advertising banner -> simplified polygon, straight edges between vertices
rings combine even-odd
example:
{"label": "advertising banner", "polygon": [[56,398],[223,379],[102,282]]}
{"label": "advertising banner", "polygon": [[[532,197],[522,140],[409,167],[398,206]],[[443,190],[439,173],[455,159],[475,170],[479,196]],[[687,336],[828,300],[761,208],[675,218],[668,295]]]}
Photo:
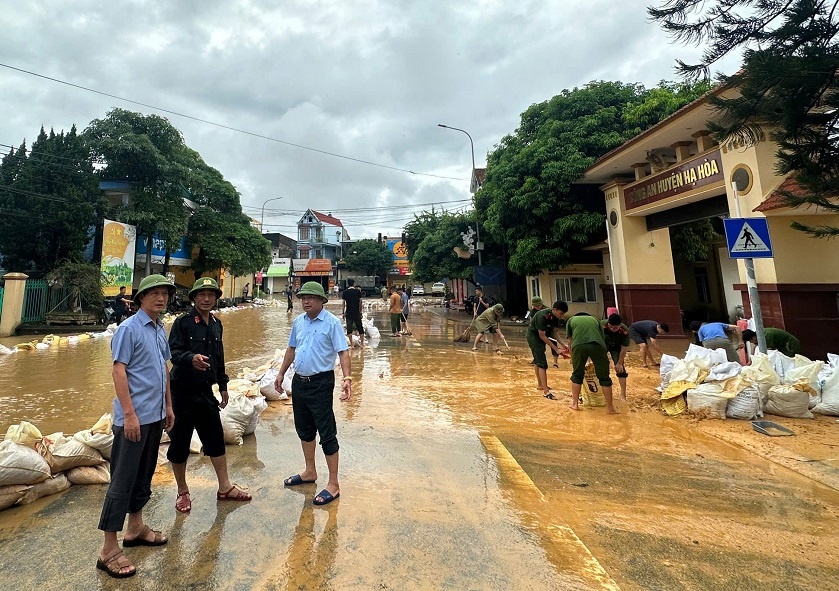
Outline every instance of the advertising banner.
{"label": "advertising banner", "polygon": [[299,276],[330,276],[332,271],[332,263],[330,259],[292,259],[294,275]]}
{"label": "advertising banner", "polygon": [[389,239],[386,244],[388,249],[393,253],[394,263],[394,267],[399,268],[405,268],[409,267],[408,252],[407,246],[400,239]]}
{"label": "advertising banner", "polygon": [[136,227],[131,225],[104,219],[101,264],[101,272],[103,292],[107,296],[113,296],[118,294],[120,286],[127,286],[129,295],[132,290],[136,239]]}
{"label": "advertising banner", "polygon": [[[170,254],[170,260],[169,264],[173,266],[181,266],[188,267],[192,264],[191,253],[186,246],[186,237],[182,236],[177,250]],[[155,235],[152,242],[151,264],[164,264],[166,253],[165,242]],[[140,236],[137,242],[137,264],[145,264],[146,260],[146,254],[148,250],[148,238],[144,236]]]}

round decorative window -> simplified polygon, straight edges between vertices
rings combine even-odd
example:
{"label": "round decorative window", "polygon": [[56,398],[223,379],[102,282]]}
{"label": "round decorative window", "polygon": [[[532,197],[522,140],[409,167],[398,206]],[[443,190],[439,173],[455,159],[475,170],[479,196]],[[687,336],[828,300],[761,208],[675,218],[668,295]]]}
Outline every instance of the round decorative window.
{"label": "round decorative window", "polygon": [[612,210],[609,215],[609,220],[612,227],[617,227],[618,223],[618,215],[616,211]]}
{"label": "round decorative window", "polygon": [[740,164],[735,166],[731,174],[731,181],[734,185],[740,194],[745,194],[749,192],[753,185],[753,175],[751,170],[746,164]]}

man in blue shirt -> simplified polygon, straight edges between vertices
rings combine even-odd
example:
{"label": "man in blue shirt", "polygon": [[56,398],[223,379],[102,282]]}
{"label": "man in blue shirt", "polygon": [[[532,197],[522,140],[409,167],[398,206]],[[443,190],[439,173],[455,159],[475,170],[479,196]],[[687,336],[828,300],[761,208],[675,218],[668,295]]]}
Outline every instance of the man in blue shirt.
{"label": "man in blue shirt", "polygon": [[690,330],[696,334],[696,338],[699,344],[708,349],[716,349],[721,348],[726,351],[727,360],[730,362],[738,362],[740,361],[737,351],[741,346],[736,347],[729,337],[729,333],[739,334],[739,330],[737,326],[719,322],[703,323],[695,321],[690,324]]}
{"label": "man in blue shirt", "polygon": [[334,374],[335,356],[339,357],[343,377],[341,401],[350,400],[352,382],[350,357],[342,326],[338,318],[323,308],[328,299],[322,287],[318,282],[306,282],[298,292],[305,313],[294,319],[287,349],[275,383],[278,392],[283,393],[282,380],[291,363],[295,363],[295,375],[292,382],[292,399],[295,428],[301,441],[305,463],[304,471],[283,480],[286,487],[315,482],[318,478],[315,463],[316,435],[320,435],[320,444],[326,459],[329,475],[327,485],[313,500],[314,505],[326,505],[341,496],[338,478],[339,449],[336,423],[333,407]]}
{"label": "man in blue shirt", "polygon": [[148,527],[143,521],[142,510],[151,497],[151,482],[157,462],[159,446],[163,431],[171,429],[174,419],[166,361],[171,357],[164,326],[159,317],[176,289],[163,275],[150,275],[141,282],[133,301],[140,307],[139,311],[119,326],[112,340],[113,376],[116,395],[113,406],[114,424],[114,438],[111,459],[111,479],[98,526],[104,533],[105,541],[96,566],[115,579],[136,575],[136,568],[124,555],[118,544],[117,533],[123,529],[126,514],[128,514],[128,525],[123,541],[123,547],[164,545],[168,540],[165,535]]}

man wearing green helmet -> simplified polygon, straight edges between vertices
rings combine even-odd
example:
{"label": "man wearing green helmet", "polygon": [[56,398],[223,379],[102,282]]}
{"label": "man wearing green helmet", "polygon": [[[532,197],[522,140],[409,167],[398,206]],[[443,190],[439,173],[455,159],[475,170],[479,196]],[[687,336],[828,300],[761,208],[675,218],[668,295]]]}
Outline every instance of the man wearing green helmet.
{"label": "man wearing green helmet", "polygon": [[[171,329],[169,343],[172,354],[171,384],[175,423],[170,435],[171,443],[167,453],[178,488],[175,507],[180,513],[189,513],[192,507],[190,494],[186,481],[186,463],[193,431],[197,431],[206,456],[210,458],[218,480],[217,500],[248,501],[252,499],[247,490],[232,483],[228,475],[223,432],[219,410],[226,408],[228,401],[227,385],[229,381],[225,368],[222,337],[223,329],[221,321],[211,313],[222,293],[214,278],[205,277],[197,280],[188,295],[194,306],[192,311],[177,318]],[[218,384],[221,402],[217,401],[212,390],[212,384]]]}
{"label": "man wearing green helmet", "polygon": [[150,275],[142,280],[133,300],[139,307],[138,312],[120,324],[112,339],[113,375],[116,397],[113,404],[114,436],[110,467],[111,477],[98,527],[104,534],[104,544],[96,564],[97,568],[118,579],[136,575],[136,569],[119,547],[117,533],[123,529],[127,513],[128,524],[123,540],[123,547],[164,545],[168,540],[165,535],[148,527],[143,520],[143,509],[151,497],[151,483],[156,465],[160,442],[164,428],[167,432],[173,427],[174,419],[166,361],[171,357],[164,326],[159,317],[165,310],[169,299],[175,292],[175,286],[163,275]]}
{"label": "man wearing green helmet", "polygon": [[317,476],[315,462],[316,436],[320,435],[320,443],[328,465],[329,478],[325,487],[313,500],[314,505],[325,505],[340,497],[338,474],[339,449],[335,416],[333,411],[334,369],[336,354],[339,359],[343,377],[341,401],[350,400],[352,383],[350,358],[347,342],[340,320],[323,308],[328,299],[322,286],[316,282],[306,282],[296,295],[301,299],[304,312],[294,320],[287,349],[275,382],[277,392],[283,393],[282,380],[291,364],[295,363],[295,375],[293,379],[292,398],[295,428],[301,441],[305,463],[305,470],[284,480],[286,487],[316,482]]}

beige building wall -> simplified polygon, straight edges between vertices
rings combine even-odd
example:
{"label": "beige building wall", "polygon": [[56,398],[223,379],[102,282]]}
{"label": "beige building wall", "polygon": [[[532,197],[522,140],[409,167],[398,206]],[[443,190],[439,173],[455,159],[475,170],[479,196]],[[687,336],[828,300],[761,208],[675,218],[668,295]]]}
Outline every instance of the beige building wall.
{"label": "beige building wall", "polygon": [[790,227],[790,223],[794,220],[809,226],[827,225],[839,228],[839,215],[788,216],[784,215],[774,216],[770,215],[768,219],[770,235],[774,252],[774,265],[778,283],[786,284],[793,283],[810,283],[839,284],[839,243],[835,240],[817,239]]}
{"label": "beige building wall", "polygon": [[538,286],[539,295],[543,300],[546,307],[550,307],[559,298],[556,283],[556,278],[578,278],[581,282],[586,278],[595,278],[596,301],[592,302],[567,301],[569,308],[569,316],[582,311],[598,318],[603,317],[604,305],[601,290],[601,286],[605,280],[603,268],[601,265],[573,265],[559,271],[545,272],[537,276],[531,276],[527,277],[528,287],[528,303],[535,294],[533,287],[535,281]]}

